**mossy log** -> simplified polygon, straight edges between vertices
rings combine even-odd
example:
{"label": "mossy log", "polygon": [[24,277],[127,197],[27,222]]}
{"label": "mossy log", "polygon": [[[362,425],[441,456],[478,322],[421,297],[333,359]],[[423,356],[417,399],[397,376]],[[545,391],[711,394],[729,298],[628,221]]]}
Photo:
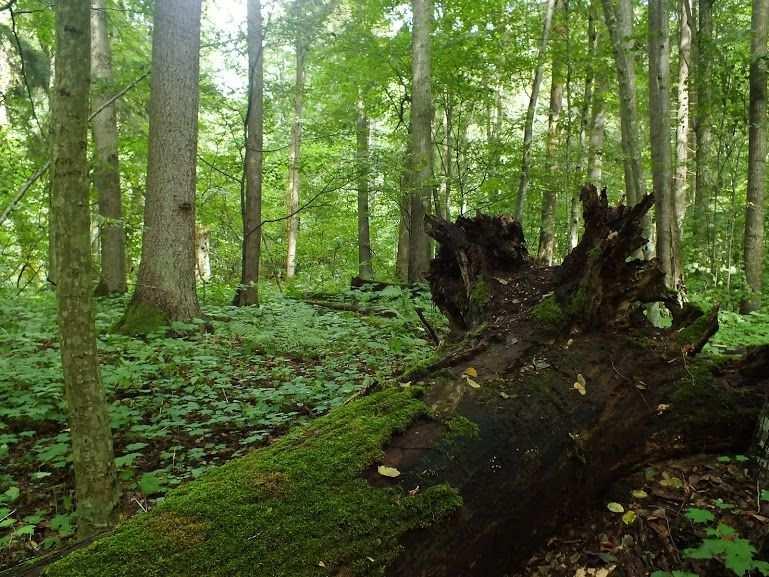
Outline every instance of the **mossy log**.
{"label": "mossy log", "polygon": [[[209,473],[173,493],[153,511],[127,522],[113,534],[49,567],[49,577],[152,577],[298,577],[321,576],[474,577],[511,574],[561,524],[599,502],[609,485],[639,466],[685,454],[743,452],[749,446],[769,379],[766,351],[738,360],[718,361],[694,354],[706,334],[712,333],[714,315],[680,306],[668,290],[650,279],[641,293],[630,281],[658,276],[654,262],[632,263],[629,257],[638,241],[616,238],[634,232],[639,210],[611,209],[601,200],[607,225],[602,234],[586,232],[581,251],[588,260],[594,248],[615,256],[615,272],[595,261],[583,268],[590,280],[530,263],[520,225],[507,218],[479,217],[451,223],[430,218],[428,227],[441,244],[430,278],[437,303],[452,320],[456,341],[444,344],[445,358],[434,358],[426,369],[415,368],[397,384],[353,401],[270,446]],[[676,309],[676,325],[665,330],[651,326],[641,312],[647,302],[661,302]],[[396,478],[379,474],[380,464],[398,471]],[[634,300],[619,300],[623,282]]]}

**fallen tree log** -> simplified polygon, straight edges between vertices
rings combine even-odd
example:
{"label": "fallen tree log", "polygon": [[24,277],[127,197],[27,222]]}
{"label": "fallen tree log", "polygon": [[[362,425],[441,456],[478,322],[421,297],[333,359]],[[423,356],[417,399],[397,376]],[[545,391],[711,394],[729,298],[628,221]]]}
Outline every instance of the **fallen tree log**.
{"label": "fallen tree log", "polygon": [[[155,510],[127,523],[114,534],[50,567],[50,577],[143,576],[319,576],[386,575],[408,577],[470,577],[509,574],[563,522],[577,518],[618,478],[646,463],[691,453],[744,451],[750,442],[769,381],[765,349],[739,360],[715,360],[697,355],[717,326],[717,314],[681,306],[675,293],[665,287],[654,261],[636,262],[631,257],[642,243],[640,220],[653,203],[648,197],[636,209],[614,208],[592,187],[582,192],[587,229],[581,243],[560,269],[537,267],[528,257],[521,227],[509,218],[481,216],[452,223],[429,217],[427,230],[441,244],[429,276],[435,301],[450,320],[456,339],[423,369],[411,370],[402,384],[354,401],[270,446],[225,466],[173,493]],[[661,330],[646,322],[644,304],[661,303],[671,311],[674,326]]]}

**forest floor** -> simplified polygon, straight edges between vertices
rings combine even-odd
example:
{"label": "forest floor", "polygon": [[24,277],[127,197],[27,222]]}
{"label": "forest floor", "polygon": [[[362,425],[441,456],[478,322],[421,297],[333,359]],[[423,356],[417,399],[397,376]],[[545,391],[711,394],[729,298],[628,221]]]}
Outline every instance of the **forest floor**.
{"label": "forest floor", "polygon": [[[434,351],[414,310],[413,297],[392,288],[377,304],[395,313],[388,318],[339,312],[276,294],[267,295],[259,309],[233,307],[223,304],[230,294],[208,294],[203,307],[213,330],[196,325],[175,324],[169,331],[138,339],[115,334],[111,330],[125,307],[124,298],[99,301],[97,321],[102,378],[110,401],[116,460],[122,491],[121,515],[128,516],[150,509],[167,491],[213,467],[266,444],[289,429],[342,404],[356,392],[426,359]],[[55,319],[55,300],[48,294],[17,297],[9,295],[0,307],[0,570],[65,544],[74,537],[73,481]],[[422,295],[416,299],[439,328],[442,320]]]}
{"label": "forest floor", "polygon": [[[393,287],[376,294],[376,303],[367,302],[366,293],[346,292],[332,297],[341,302],[390,314],[362,315],[315,306],[278,294],[267,294],[261,309],[238,309],[225,304],[229,293],[210,290],[203,300],[212,331],[197,325],[175,325],[169,330],[140,340],[111,332],[124,307],[124,299],[102,300],[98,308],[99,348],[103,379],[110,401],[116,460],[123,490],[122,515],[129,516],[150,509],[170,489],[219,464],[239,456],[341,404],[360,391],[430,357],[434,349],[416,314],[415,305],[425,310],[432,325],[442,332],[446,324],[424,295],[413,296]],[[685,549],[698,547],[711,530],[711,556],[744,560],[749,542],[762,543],[769,527],[769,511],[744,465],[742,456],[721,456],[660,464],[617,485],[606,502],[587,518],[577,519],[532,559],[522,576],[573,576],[604,575],[611,566],[695,571],[702,568],[686,558]],[[73,540],[73,488],[53,298],[47,294],[0,298],[0,459],[0,570]],[[721,330],[711,346],[714,352],[728,352],[766,340],[769,314],[745,318],[724,311]],[[734,544],[728,551],[713,552],[720,543]],[[627,576],[648,574],[625,569]],[[709,569],[700,575],[718,575]]]}

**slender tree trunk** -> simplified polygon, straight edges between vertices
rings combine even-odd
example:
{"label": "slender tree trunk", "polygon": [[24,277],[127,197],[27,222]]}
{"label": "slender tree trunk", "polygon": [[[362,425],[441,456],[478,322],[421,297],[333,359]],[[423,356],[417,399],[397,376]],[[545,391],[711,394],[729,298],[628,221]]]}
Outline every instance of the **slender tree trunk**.
{"label": "slender tree trunk", "polygon": [[637,102],[635,64],[633,56],[634,47],[633,34],[633,8],[631,0],[602,0],[605,21],[611,37],[616,67],[620,99],[621,138],[624,156],[625,182],[628,204],[632,206],[639,202],[645,193],[640,140],[639,118]]}
{"label": "slender tree trunk", "polygon": [[59,0],[56,10],[55,96],[53,100],[53,156],[52,169],[54,224],[57,241],[56,246],[58,315],[64,383],[71,435],[77,501],[78,531],[84,537],[114,524],[118,493],[108,407],[99,374],[93,296],[93,275],[90,245],[90,219],[87,152],[90,70],[90,4],[77,0]]}
{"label": "slender tree trunk", "polygon": [[357,153],[358,173],[357,194],[358,246],[358,277],[364,280],[372,280],[374,276],[371,260],[372,256],[370,237],[369,195],[370,162],[369,151],[370,125],[364,102],[360,99],[357,106]]}
{"label": "slender tree trunk", "polygon": [[[552,265],[555,249],[555,215],[557,196],[557,189],[556,178],[559,173],[557,159],[561,133],[560,120],[563,105],[564,77],[563,46],[557,46],[552,51],[552,73],[546,145],[546,163],[551,179],[543,194],[538,252],[537,257],[540,262],[548,265]],[[556,36],[559,44],[562,38],[564,22],[560,22],[557,28]],[[564,0],[560,0],[558,4],[559,15],[564,14]]]}
{"label": "slender tree trunk", "polygon": [[410,168],[410,164],[412,156],[411,149],[411,126],[409,123],[408,128],[408,134],[403,162],[405,168],[402,173],[400,181],[399,214],[400,218],[399,222],[397,252],[396,259],[396,276],[404,283],[408,282],[410,237],[411,215],[410,198],[412,171]]}
{"label": "slender tree trunk", "polygon": [[[101,261],[101,278],[96,290],[97,295],[121,294],[127,292],[126,272],[125,235],[123,219],[119,163],[119,153],[116,108],[114,103],[107,106],[93,118],[94,160],[93,180],[99,201]],[[95,111],[102,107],[111,97],[113,79],[111,49],[108,34],[106,0],[94,0],[91,12],[91,67],[94,84],[92,88],[92,105]]]}
{"label": "slender tree trunk", "polygon": [[518,189],[515,207],[515,216],[519,223],[523,221],[529,185],[529,177],[531,157],[531,152],[533,141],[533,128],[537,105],[545,68],[546,54],[557,0],[547,0],[544,18],[542,36],[540,42],[538,56],[538,62],[533,82],[531,95],[529,100],[524,130],[524,135]]}
{"label": "slender tree trunk", "polygon": [[[591,177],[590,171],[591,147],[591,130],[593,94],[596,89],[595,84],[598,38],[595,22],[595,17],[597,13],[597,0],[591,0],[588,10],[588,61],[585,72],[585,80],[582,104],[580,108],[580,120],[579,143],[580,154],[579,165],[580,178],[590,181]],[[578,189],[574,187],[570,202],[570,211],[568,236],[569,240],[569,249],[573,250],[579,243],[580,213],[581,209]],[[595,182],[595,186],[600,186],[600,182]]]}
{"label": "slender tree trunk", "polygon": [[[293,278],[296,273],[297,248],[299,229],[299,215],[294,213],[298,211],[300,204],[301,170],[301,149],[304,107],[305,63],[306,50],[301,31],[297,29],[295,50],[296,64],[294,106],[289,155],[288,212],[291,216],[287,219],[287,249],[286,272],[287,278]],[[297,8],[301,5],[297,2]]]}
{"label": "slender tree trunk", "polygon": [[679,232],[683,231],[684,221],[687,208],[689,129],[689,82],[691,55],[691,45],[692,35],[688,15],[691,11],[689,4],[690,0],[679,0],[679,67],[678,90],[678,106],[676,132],[676,162],[673,185],[673,196],[676,221]]}
{"label": "slender tree trunk", "polygon": [[677,288],[680,278],[680,268],[679,245],[675,206],[675,198],[671,187],[672,171],[672,155],[670,137],[670,65],[669,0],[649,0],[649,20],[648,43],[649,56],[650,122],[652,163],[656,216],[656,248],[657,258],[666,275],[666,283],[669,288]]}
{"label": "slender tree trunk", "polygon": [[425,230],[424,218],[426,209],[432,197],[433,177],[433,153],[432,130],[433,111],[432,92],[432,55],[431,42],[433,11],[433,0],[412,0],[413,15],[412,50],[412,123],[411,168],[413,172],[410,203],[411,211],[409,238],[409,265],[408,278],[410,283],[423,280],[428,271],[430,245]]}
{"label": "slender tree trunk", "polygon": [[709,239],[708,207],[712,199],[714,183],[713,171],[711,119],[712,95],[711,61],[713,53],[713,25],[712,14],[714,0],[699,0],[699,27],[696,37],[697,44],[696,81],[697,102],[695,123],[696,145],[695,161],[696,165],[694,211],[693,215],[694,233],[700,247]]}
{"label": "slender tree trunk", "polygon": [[196,291],[195,204],[199,94],[199,65],[201,0],[164,0],[156,4],[154,19],[148,174],[141,261],[136,290],[122,323],[122,331],[129,333],[145,333],[169,321],[189,321],[201,315]]}
{"label": "slender tree trunk", "polygon": [[608,90],[608,77],[600,70],[596,76],[595,85],[592,98],[590,126],[588,162],[588,169],[589,181],[599,187],[601,186],[603,179],[603,157],[606,122],[605,97]]}
{"label": "slender tree trunk", "polygon": [[263,43],[263,29],[261,9],[261,0],[248,0],[247,10],[248,26],[247,36],[249,64],[249,98],[246,125],[245,192],[244,219],[244,235],[242,249],[242,269],[241,282],[234,301],[237,306],[257,305],[259,301],[258,281],[259,281],[262,232],[261,228],[262,212],[263,127],[264,121]]}
{"label": "slender tree trunk", "polygon": [[769,0],[753,0],[753,8],[751,32],[749,135],[748,185],[744,249],[745,270],[749,294],[742,306],[743,312],[751,312],[759,309],[762,301],[762,284],[764,249],[764,210],[766,179],[767,133],[767,41],[769,26]]}
{"label": "slender tree trunk", "polygon": [[450,95],[447,95],[445,107],[445,118],[444,116],[445,128],[444,161],[444,187],[443,196],[441,204],[442,212],[441,216],[446,220],[450,220],[450,205],[452,189],[453,171],[453,157],[454,153],[453,138],[453,106]]}

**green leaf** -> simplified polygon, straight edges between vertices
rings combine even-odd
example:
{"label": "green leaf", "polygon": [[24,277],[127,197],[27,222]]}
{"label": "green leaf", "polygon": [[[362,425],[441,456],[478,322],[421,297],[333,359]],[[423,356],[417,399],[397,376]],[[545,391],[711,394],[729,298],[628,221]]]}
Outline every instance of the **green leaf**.
{"label": "green leaf", "polygon": [[624,506],[620,504],[615,502],[611,502],[607,504],[607,506],[608,510],[614,513],[616,513],[620,514],[625,512]]}
{"label": "green leaf", "polygon": [[71,536],[74,532],[74,527],[72,521],[72,514],[58,514],[53,517],[50,522],[50,527],[62,537]]}
{"label": "green leaf", "polygon": [[8,489],[2,494],[0,496],[0,502],[4,502],[11,503],[17,500],[20,494],[20,490],[17,486],[13,486]]}
{"label": "green leaf", "polygon": [[689,508],[685,514],[688,519],[695,523],[702,524],[711,522],[715,520],[715,516],[709,511],[704,509],[696,508]]}
{"label": "green leaf", "polygon": [[163,485],[158,477],[151,473],[144,473],[138,482],[138,487],[146,497],[165,492]]}

